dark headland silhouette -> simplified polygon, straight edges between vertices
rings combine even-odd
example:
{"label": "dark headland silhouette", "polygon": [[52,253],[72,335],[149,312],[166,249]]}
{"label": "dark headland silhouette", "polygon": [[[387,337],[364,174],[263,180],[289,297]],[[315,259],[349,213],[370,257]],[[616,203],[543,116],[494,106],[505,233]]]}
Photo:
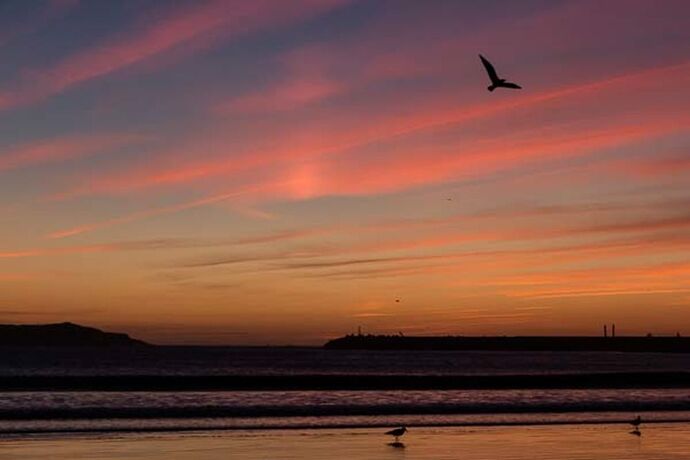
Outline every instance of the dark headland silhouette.
{"label": "dark headland silhouette", "polygon": [[119,333],[105,332],[95,328],[87,327],[68,322],[55,324],[27,325],[16,325],[0,324],[0,346],[19,346],[24,347],[28,346],[89,347],[136,346],[149,346],[146,342],[130,338],[127,334]]}
{"label": "dark headland silhouette", "polygon": [[486,337],[456,336],[420,336],[351,334],[328,342],[323,346],[328,349],[393,350],[449,350],[472,351],[590,351],[690,353],[690,337],[637,337],[631,336],[609,337],[577,336],[508,336]]}
{"label": "dark headland silhouette", "polygon": [[491,85],[487,89],[490,91],[494,91],[495,89],[500,87],[514,89],[522,89],[522,87],[514,83],[509,82],[505,79],[499,77],[494,67],[485,57],[480,54],[479,56],[481,61],[484,66],[491,81]]}

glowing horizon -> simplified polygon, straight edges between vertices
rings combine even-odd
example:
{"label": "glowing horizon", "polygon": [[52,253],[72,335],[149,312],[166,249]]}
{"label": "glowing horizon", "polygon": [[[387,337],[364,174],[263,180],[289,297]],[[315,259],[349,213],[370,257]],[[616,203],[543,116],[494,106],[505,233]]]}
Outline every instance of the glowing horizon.
{"label": "glowing horizon", "polygon": [[[0,10],[0,323],[73,322],[126,333],[152,343],[313,344],[363,328],[374,333],[498,335],[540,334],[597,335],[603,323],[616,323],[619,335],[690,333],[690,38],[687,2],[612,1],[438,2],[348,0],[124,2],[47,1],[2,3]],[[504,75],[525,89],[491,91],[477,54],[486,55]]]}

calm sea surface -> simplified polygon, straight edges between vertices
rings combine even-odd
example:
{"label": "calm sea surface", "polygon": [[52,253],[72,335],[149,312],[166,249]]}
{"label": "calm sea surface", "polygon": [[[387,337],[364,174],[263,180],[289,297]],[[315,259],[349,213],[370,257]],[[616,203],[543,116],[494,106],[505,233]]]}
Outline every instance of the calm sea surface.
{"label": "calm sea surface", "polygon": [[0,349],[0,375],[250,375],[341,374],[414,375],[495,375],[518,374],[686,371],[690,370],[690,354],[579,352],[489,352],[435,351],[390,351],[328,350],[317,348],[268,348],[210,347],[152,347],[111,350],[99,350],[39,348],[29,351],[25,349]]}
{"label": "calm sea surface", "polygon": [[[0,437],[62,432],[127,432],[249,429],[372,427],[406,424],[412,426],[440,426],[585,423],[616,423],[631,419],[634,413],[642,413],[648,422],[690,422],[690,389],[641,388],[621,390],[612,389],[367,391],[112,391],[0,391]],[[681,354],[440,352],[390,351],[349,351],[300,348],[159,347],[111,351],[42,349],[3,350],[0,359],[0,377],[115,376],[167,376],[171,379],[183,376],[226,375],[416,375],[513,375],[584,374],[629,372],[690,372],[690,356]]]}

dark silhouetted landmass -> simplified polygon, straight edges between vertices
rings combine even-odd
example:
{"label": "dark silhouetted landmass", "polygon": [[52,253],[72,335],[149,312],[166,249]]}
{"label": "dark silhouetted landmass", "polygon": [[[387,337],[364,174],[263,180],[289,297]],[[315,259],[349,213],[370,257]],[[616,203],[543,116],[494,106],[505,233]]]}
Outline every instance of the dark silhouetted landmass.
{"label": "dark silhouetted landmass", "polygon": [[0,346],[25,347],[43,346],[58,347],[102,347],[125,346],[138,346],[149,345],[144,342],[130,338],[127,334],[106,332],[94,328],[82,326],[72,323],[67,322],[56,324],[34,325],[0,325]]}
{"label": "dark silhouetted landmass", "polygon": [[577,351],[646,352],[690,353],[690,338],[682,337],[581,337],[536,336],[514,337],[474,337],[452,336],[420,337],[396,335],[348,335],[328,342],[323,346],[328,349],[371,350],[447,350],[470,351]]}

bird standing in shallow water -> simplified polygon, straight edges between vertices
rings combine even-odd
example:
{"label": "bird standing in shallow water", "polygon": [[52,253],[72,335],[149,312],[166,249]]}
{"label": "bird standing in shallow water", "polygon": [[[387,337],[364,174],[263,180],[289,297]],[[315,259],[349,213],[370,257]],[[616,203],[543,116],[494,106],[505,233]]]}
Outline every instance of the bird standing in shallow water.
{"label": "bird standing in shallow water", "polygon": [[491,85],[487,88],[489,91],[493,91],[499,87],[515,89],[522,89],[521,86],[511,82],[506,81],[506,79],[499,78],[495,69],[491,63],[485,58],[480,54],[479,56],[484,66],[491,81]]}
{"label": "bird standing in shallow water", "polygon": [[401,428],[394,429],[387,432],[385,434],[394,436],[395,438],[395,443],[399,443],[399,438],[407,432],[407,428],[405,427],[399,427]]}

